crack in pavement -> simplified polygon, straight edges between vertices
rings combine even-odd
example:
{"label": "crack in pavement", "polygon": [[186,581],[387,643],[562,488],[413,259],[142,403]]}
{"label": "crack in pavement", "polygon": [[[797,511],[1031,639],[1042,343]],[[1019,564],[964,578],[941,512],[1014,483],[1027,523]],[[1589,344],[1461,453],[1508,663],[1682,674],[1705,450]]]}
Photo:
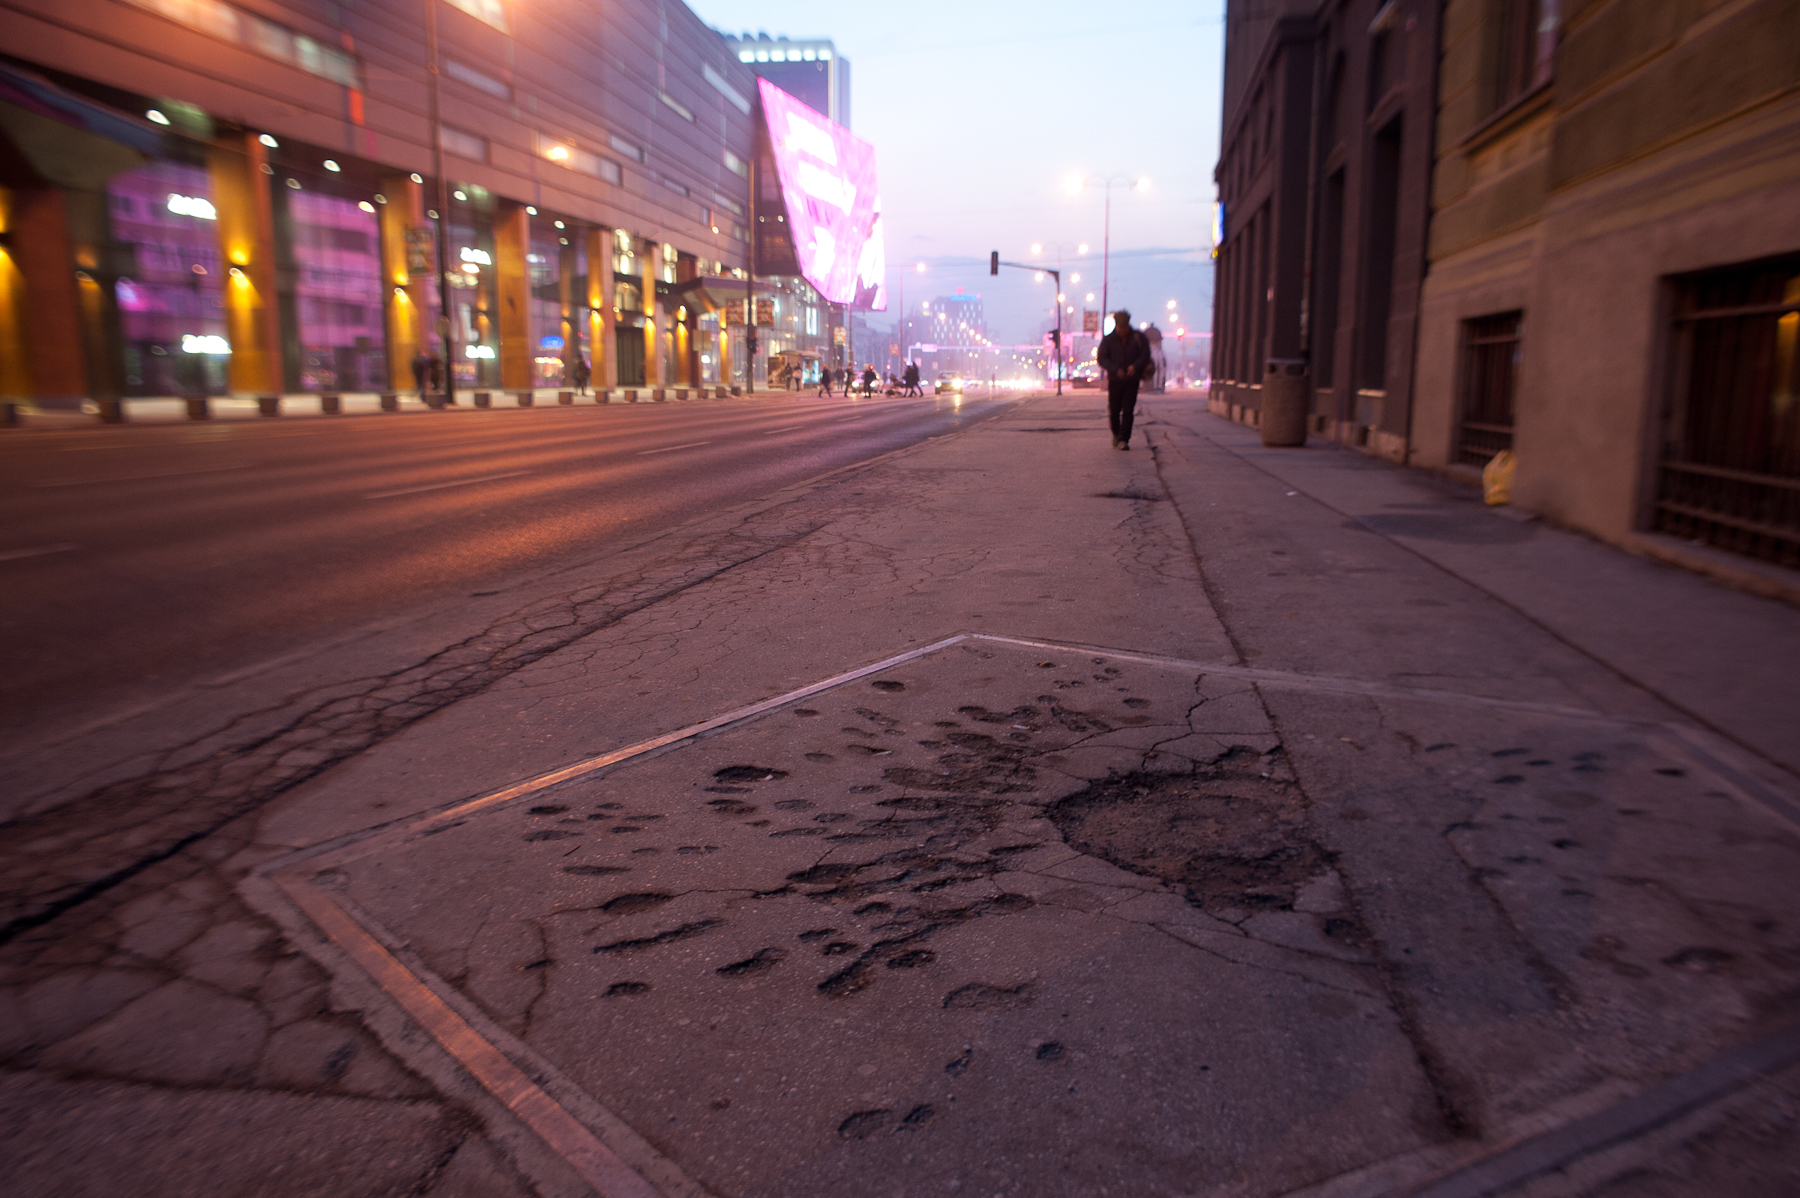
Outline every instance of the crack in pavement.
{"label": "crack in pavement", "polygon": [[[445,708],[475,695],[595,632],[810,537],[826,525],[825,519],[785,523],[766,511],[734,529],[702,538],[663,560],[671,564],[599,587],[544,599],[412,665],[379,676],[318,688],[258,712],[242,715],[162,754],[151,767],[37,814],[6,822],[9,844],[0,860],[8,885],[0,906],[10,916],[0,930],[2,946],[84,905],[156,865],[196,846],[269,802]],[[73,858],[82,877],[57,865]]]}

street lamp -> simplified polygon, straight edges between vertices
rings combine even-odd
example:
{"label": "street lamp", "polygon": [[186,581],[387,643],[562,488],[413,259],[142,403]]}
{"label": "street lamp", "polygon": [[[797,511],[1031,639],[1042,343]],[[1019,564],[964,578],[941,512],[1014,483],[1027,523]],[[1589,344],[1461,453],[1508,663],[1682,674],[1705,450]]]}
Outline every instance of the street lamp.
{"label": "street lamp", "polygon": [[1138,191],[1148,190],[1149,178],[1117,175],[1103,177],[1095,175],[1074,175],[1069,180],[1068,187],[1072,194],[1078,194],[1088,186],[1102,186],[1105,190],[1103,259],[1102,313],[1104,321],[1108,304],[1110,237],[1110,197],[1113,187],[1127,185]]}

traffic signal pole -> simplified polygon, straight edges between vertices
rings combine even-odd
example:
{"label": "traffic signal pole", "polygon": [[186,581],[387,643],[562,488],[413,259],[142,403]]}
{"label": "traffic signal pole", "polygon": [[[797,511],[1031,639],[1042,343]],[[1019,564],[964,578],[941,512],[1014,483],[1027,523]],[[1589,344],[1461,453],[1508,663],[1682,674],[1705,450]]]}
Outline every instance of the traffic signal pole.
{"label": "traffic signal pole", "polygon": [[1001,266],[1051,275],[1054,281],[1056,325],[1053,335],[1054,362],[1056,381],[1056,395],[1062,395],[1063,370],[1061,333],[1063,304],[1060,287],[1060,270],[1031,265],[1002,262],[999,258],[998,251],[992,251],[990,257],[990,275],[997,276]]}

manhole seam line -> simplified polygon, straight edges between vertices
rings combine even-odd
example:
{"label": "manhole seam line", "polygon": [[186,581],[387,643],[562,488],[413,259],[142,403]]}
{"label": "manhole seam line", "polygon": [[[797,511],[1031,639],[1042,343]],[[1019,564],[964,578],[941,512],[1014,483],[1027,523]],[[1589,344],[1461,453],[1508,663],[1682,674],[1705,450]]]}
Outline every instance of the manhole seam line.
{"label": "manhole seam line", "polygon": [[[656,1188],[477,1030],[424,981],[395,957],[365,925],[337,902],[299,877],[278,875],[273,879],[305,915],[477,1081],[582,1177],[603,1198],[666,1198],[665,1192]],[[656,1158],[679,1174],[672,1162]]]}
{"label": "manhole seam line", "polygon": [[1458,703],[1543,715],[1633,726],[1653,726],[1653,721],[1608,715],[1598,711],[1425,688],[1406,688],[1348,678],[1309,675],[1169,657],[1137,651],[1111,649],[1104,646],[976,632],[968,634],[969,639],[1051,650],[1099,653],[1122,660],[1240,678],[1270,685],[1426,701]]}
{"label": "manhole seam line", "polygon": [[1707,1105],[1725,1099],[1748,1086],[1800,1060],[1800,1025],[1792,1025],[1733,1049],[1602,1110],[1460,1166],[1424,1184],[1402,1191],[1406,1198],[1475,1198],[1502,1193],[1541,1175],[1651,1133]]}
{"label": "manhole seam line", "polygon": [[548,788],[754,718],[803,699],[962,643],[971,634],[961,633],[831,677],[797,689],[631,745],[586,758],[489,793],[402,821],[398,824],[321,842],[262,865],[256,872],[267,875],[290,871],[309,860],[318,866],[342,864],[459,819]]}

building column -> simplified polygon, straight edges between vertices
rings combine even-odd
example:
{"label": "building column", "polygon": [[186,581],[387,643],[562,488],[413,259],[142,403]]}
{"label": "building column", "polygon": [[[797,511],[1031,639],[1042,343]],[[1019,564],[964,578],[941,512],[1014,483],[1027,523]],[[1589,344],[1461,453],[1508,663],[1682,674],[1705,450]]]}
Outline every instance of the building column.
{"label": "building column", "polygon": [[530,325],[530,278],[527,257],[530,244],[529,217],[523,205],[503,200],[497,206],[493,224],[495,299],[498,308],[500,385],[503,390],[526,390],[532,387],[534,351]]}
{"label": "building column", "polygon": [[215,145],[208,154],[220,250],[228,271],[224,295],[228,340],[232,348],[229,375],[230,390],[237,393],[277,394],[284,390],[281,329],[276,284],[276,258],[272,201],[266,148],[252,134],[245,134],[241,145]]}
{"label": "building column", "polygon": [[35,394],[28,352],[30,342],[27,325],[28,297],[26,278],[12,249],[15,239],[14,208],[17,192],[0,187],[0,399],[21,400],[30,398]]}
{"label": "building column", "polygon": [[589,336],[593,355],[591,360],[592,384],[596,389],[611,389],[617,385],[614,339],[613,299],[611,293],[613,234],[611,229],[593,228],[587,231],[587,296]]}
{"label": "building column", "polygon": [[645,362],[646,384],[653,387],[663,385],[668,381],[663,378],[662,362],[661,327],[667,319],[661,314],[656,295],[656,288],[664,246],[659,242],[648,242],[642,258],[643,316],[643,331],[645,342]]}
{"label": "building column", "polygon": [[60,188],[18,188],[5,194],[6,251],[21,280],[18,316],[13,332],[0,336],[22,342],[24,369],[20,372],[30,389],[30,397],[56,407],[72,407],[88,397],[87,359],[82,331],[82,304],[69,229],[68,193]]}
{"label": "building column", "polygon": [[406,175],[393,175],[382,178],[382,193],[388,202],[380,207],[379,220],[386,336],[391,390],[398,392],[413,390],[418,384],[412,373],[412,358],[429,343],[427,324],[435,281],[431,266],[435,251],[434,236],[424,217],[424,188]]}

